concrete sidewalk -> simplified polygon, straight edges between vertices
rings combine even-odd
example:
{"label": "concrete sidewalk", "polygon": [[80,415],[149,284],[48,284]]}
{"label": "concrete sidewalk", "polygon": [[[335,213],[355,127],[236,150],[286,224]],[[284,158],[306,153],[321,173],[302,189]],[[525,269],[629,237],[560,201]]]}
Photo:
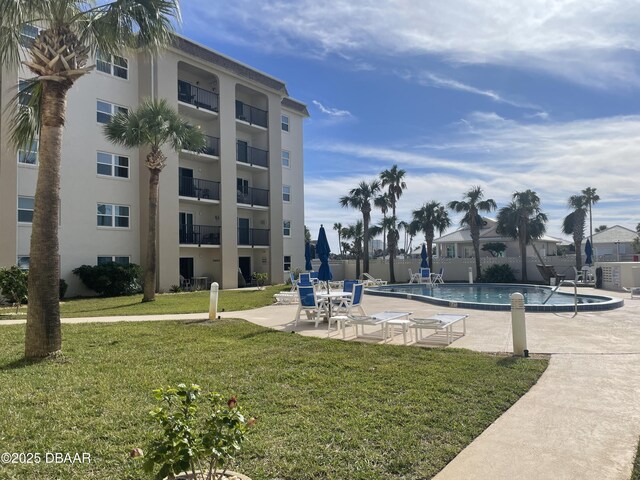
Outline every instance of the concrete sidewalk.
{"label": "concrete sidewalk", "polygon": [[[480,479],[494,480],[524,478],[534,479],[629,480],[640,434],[640,299],[627,299],[623,308],[611,311],[582,313],[571,319],[570,314],[528,313],[526,318],[528,345],[530,352],[551,354],[550,365],[537,384],[440,472],[435,478],[441,480]],[[451,346],[487,352],[511,352],[511,313],[456,309],[470,315],[467,324],[467,335],[455,341]],[[274,305],[251,310],[219,313],[224,318],[241,318],[266,327],[317,337],[341,339],[343,335],[335,330],[328,332],[325,324],[315,329],[312,322],[300,322],[296,328],[292,322],[297,307]],[[370,313],[387,310],[411,311],[421,316],[448,310],[419,302],[382,297],[365,296],[364,308]],[[202,314],[64,319],[63,323],[83,323],[129,321],[184,320],[206,319],[208,314]],[[397,335],[390,343],[402,344],[402,335]],[[2,325],[25,321],[0,321]]]}

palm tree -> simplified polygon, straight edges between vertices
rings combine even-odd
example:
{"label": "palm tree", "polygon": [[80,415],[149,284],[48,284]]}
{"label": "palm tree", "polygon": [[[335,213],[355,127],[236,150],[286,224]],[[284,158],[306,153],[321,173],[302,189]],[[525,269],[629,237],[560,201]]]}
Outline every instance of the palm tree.
{"label": "palm tree", "polygon": [[600,200],[600,198],[596,192],[596,188],[588,187],[581,192],[586,198],[589,209],[589,218],[590,234],[589,238],[591,243],[593,243],[592,211],[592,206]]}
{"label": "palm tree", "polygon": [[501,208],[498,214],[496,232],[501,235],[507,235],[519,241],[523,282],[527,282],[527,267],[526,246],[533,240],[542,237],[546,230],[547,215],[540,210],[540,200],[535,191],[529,190],[522,192],[516,192],[512,195],[513,200],[508,206]]}
{"label": "palm tree", "polygon": [[433,242],[435,235],[435,231],[438,231],[440,235],[451,225],[451,221],[445,207],[436,201],[431,201],[426,203],[419,209],[412,212],[413,216],[412,222],[414,226],[414,231],[420,231],[424,233],[429,261],[429,266],[433,269]]}
{"label": "palm tree", "polygon": [[337,222],[333,224],[333,230],[336,230],[338,234],[338,239],[340,255],[341,257],[343,256],[342,239],[342,233],[343,227],[341,223]]}
{"label": "palm tree", "polygon": [[390,278],[390,283],[395,283],[394,263],[395,253],[397,249],[397,243],[399,236],[395,223],[397,218],[396,213],[396,208],[397,202],[400,198],[403,192],[407,187],[404,178],[406,174],[406,170],[399,169],[397,165],[393,165],[390,169],[385,170],[380,173],[381,186],[388,188],[389,197],[392,213],[392,217],[394,220],[390,226],[387,234],[388,242]]}
{"label": "palm tree", "polygon": [[[11,140],[16,149],[31,143],[35,135],[39,135],[39,162],[30,250],[30,268],[28,293],[29,303],[25,340],[25,358],[42,358],[61,349],[61,337],[59,303],[59,242],[58,235],[59,211],[60,162],[68,93],[78,79],[91,71],[95,66],[88,65],[89,57],[99,51],[106,55],[113,54],[121,55],[125,50],[156,51],[170,42],[174,21],[180,19],[178,0],[108,1],[98,5],[83,0],[0,0],[0,66],[14,71],[22,64],[35,75],[26,82],[26,92],[18,93],[14,99],[15,108],[10,120]],[[41,28],[35,39],[25,46],[20,45],[22,28],[35,24]],[[18,108],[19,97],[24,98],[24,93],[29,95],[28,105]]]}
{"label": "palm tree", "polygon": [[350,248],[351,253],[355,256],[356,262],[356,278],[360,278],[360,261],[363,251],[364,229],[362,221],[358,220],[355,224],[347,226],[343,231],[343,237],[352,241]]}
{"label": "palm tree", "polygon": [[584,238],[584,232],[587,209],[588,204],[585,194],[573,195],[568,199],[568,205],[572,210],[563,220],[562,230],[565,234],[573,236],[576,254],[576,269],[580,271],[582,267],[581,248],[581,244]]}
{"label": "palm tree", "polygon": [[349,191],[349,195],[341,197],[339,201],[342,207],[348,207],[360,210],[362,214],[363,220],[364,245],[363,246],[363,272],[369,273],[369,228],[371,209],[371,202],[380,190],[380,182],[373,180],[369,182],[361,181],[357,187]]}
{"label": "palm tree", "polygon": [[410,223],[403,220],[403,221],[398,222],[398,228],[403,230],[404,233],[403,248],[405,255],[408,253],[408,241],[410,233]]}
{"label": "palm tree", "polygon": [[157,228],[159,185],[159,176],[166,163],[166,158],[161,148],[167,144],[172,150],[178,152],[187,146],[196,152],[205,146],[205,139],[203,134],[180,117],[177,111],[169,105],[166,99],[144,101],[135,112],[121,112],[116,114],[108,124],[104,126],[104,133],[108,140],[115,144],[130,148],[148,147],[149,151],[145,160],[145,165],[149,171],[148,215],[147,246],[143,285],[143,302],[155,301],[157,259]]}
{"label": "palm tree", "polygon": [[388,192],[385,192],[378,196],[374,200],[374,206],[380,209],[383,215],[383,219],[382,223],[383,227],[382,235],[383,239],[383,257],[386,250],[386,229],[387,221],[386,223],[387,214],[391,205],[390,197]]}
{"label": "palm tree", "polygon": [[595,233],[599,233],[604,231],[608,229],[608,226],[606,225],[601,225],[597,227],[596,226],[595,231],[594,229]]}
{"label": "palm tree", "polygon": [[480,186],[475,186],[463,195],[463,201],[450,201],[447,206],[454,211],[458,213],[465,213],[460,222],[461,225],[465,225],[469,227],[471,237],[474,250],[476,269],[476,278],[481,278],[480,255],[480,240],[479,242],[480,229],[484,222],[479,212],[490,212],[496,209],[497,205],[493,199],[489,199],[483,200],[484,194]]}

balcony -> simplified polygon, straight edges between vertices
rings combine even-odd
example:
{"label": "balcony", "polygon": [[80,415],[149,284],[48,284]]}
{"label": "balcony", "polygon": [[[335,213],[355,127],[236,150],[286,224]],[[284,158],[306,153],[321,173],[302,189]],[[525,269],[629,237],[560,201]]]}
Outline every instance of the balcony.
{"label": "balcony", "polygon": [[248,165],[268,168],[268,151],[248,146],[245,142],[237,141],[237,161]]}
{"label": "balcony", "polygon": [[244,103],[236,99],[236,119],[249,123],[251,125],[266,128],[268,127],[268,112]]}
{"label": "balcony", "polygon": [[254,206],[265,207],[269,207],[269,190],[262,189],[256,188],[248,188],[244,190],[237,189],[237,203],[240,204]]}
{"label": "balcony", "polygon": [[179,102],[188,104],[198,109],[202,109],[210,112],[217,113],[219,109],[219,95],[211,91],[206,90],[182,80],[178,80],[178,98]]}
{"label": "balcony", "polygon": [[183,151],[196,155],[200,154],[205,155],[212,157],[219,157],[219,138],[208,135],[203,135],[205,139],[205,143],[204,147],[199,150],[189,146],[190,145],[185,145]]}
{"label": "balcony", "polygon": [[269,229],[260,229],[242,228],[238,227],[238,246],[270,246],[269,235]]}
{"label": "balcony", "polygon": [[203,200],[220,201],[220,182],[211,181],[202,179],[184,176],[179,176],[179,196],[193,198],[199,200]]}
{"label": "balcony", "polygon": [[179,245],[194,245],[198,246],[207,245],[213,245],[215,246],[220,245],[220,232],[221,228],[218,226],[181,224],[179,227]]}

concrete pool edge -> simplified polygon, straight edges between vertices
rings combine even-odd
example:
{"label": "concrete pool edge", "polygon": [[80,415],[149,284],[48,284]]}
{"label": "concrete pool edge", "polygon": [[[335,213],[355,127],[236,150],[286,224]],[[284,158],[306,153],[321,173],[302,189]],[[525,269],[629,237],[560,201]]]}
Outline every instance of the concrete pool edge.
{"label": "concrete pool edge", "polygon": [[[366,287],[365,292],[372,295],[392,297],[418,301],[449,308],[459,308],[479,310],[508,311],[511,309],[510,304],[483,303],[460,301],[451,301],[423,295],[411,293],[386,291],[383,287]],[[601,303],[578,303],[577,308],[578,312],[595,311],[601,311],[617,309],[624,305],[624,299],[615,297],[589,294],[589,297],[601,299]],[[568,305],[525,305],[525,311],[530,312],[573,312],[576,307],[572,304]],[[518,284],[507,284],[485,283],[477,285],[490,286],[514,286],[531,287],[534,285]],[[448,284],[451,285],[463,285],[468,286],[471,284],[460,283]],[[410,285],[415,285],[417,284],[406,283],[395,285],[395,286]],[[387,285],[386,288],[395,288],[393,285]],[[543,288],[552,288],[545,286],[537,286]]]}

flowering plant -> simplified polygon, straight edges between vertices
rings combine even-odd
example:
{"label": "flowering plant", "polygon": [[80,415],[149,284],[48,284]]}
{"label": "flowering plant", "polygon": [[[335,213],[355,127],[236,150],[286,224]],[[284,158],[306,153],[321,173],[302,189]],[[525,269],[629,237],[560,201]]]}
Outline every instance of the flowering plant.
{"label": "flowering plant", "polygon": [[[191,472],[194,479],[223,479],[229,463],[240,450],[248,428],[255,423],[255,419],[246,420],[240,410],[235,396],[225,401],[221,395],[216,393],[201,394],[201,386],[180,384],[175,387],[160,388],[153,391],[154,396],[162,405],[148,412],[162,427],[163,435],[152,443],[144,464],[145,471],[152,473],[156,465],[161,466],[156,475],[157,479],[175,479],[175,475],[181,472]],[[203,399],[208,408],[206,414],[198,415],[199,405]],[[138,454],[132,456],[140,456],[139,448],[134,450]]]}

